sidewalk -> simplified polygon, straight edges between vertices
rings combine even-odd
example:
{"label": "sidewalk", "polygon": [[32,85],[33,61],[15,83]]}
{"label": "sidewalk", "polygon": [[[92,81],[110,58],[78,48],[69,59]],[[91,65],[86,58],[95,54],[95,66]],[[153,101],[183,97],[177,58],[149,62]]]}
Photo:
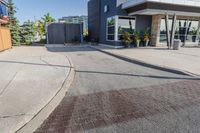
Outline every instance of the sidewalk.
{"label": "sidewalk", "polygon": [[48,52],[45,47],[31,46],[29,47],[16,47],[10,50],[0,53],[0,71],[1,69],[0,78],[0,133],[12,133],[16,131],[23,126],[28,122],[52,100],[61,89],[67,78],[71,70],[71,66],[69,61],[66,56],[61,55],[54,53]]}
{"label": "sidewalk", "polygon": [[180,48],[182,49],[178,51],[172,50],[168,50],[167,48],[157,47],[140,48],[122,49],[115,49],[107,48],[103,46],[96,46],[95,48],[114,54],[125,57],[151,64],[166,68],[171,68],[175,70],[179,70],[184,72],[186,73],[190,73],[196,75],[200,75],[200,48]]}

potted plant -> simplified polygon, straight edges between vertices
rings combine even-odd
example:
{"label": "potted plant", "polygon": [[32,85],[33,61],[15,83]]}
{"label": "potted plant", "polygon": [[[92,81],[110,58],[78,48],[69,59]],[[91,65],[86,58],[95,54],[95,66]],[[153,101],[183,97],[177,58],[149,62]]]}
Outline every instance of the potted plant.
{"label": "potted plant", "polygon": [[133,40],[134,44],[135,42],[136,47],[139,47],[140,45],[140,41],[139,34],[136,30],[134,33]]}
{"label": "potted plant", "polygon": [[122,41],[125,47],[130,47],[131,40],[130,35],[130,33],[126,32],[125,31],[122,35]]}
{"label": "potted plant", "polygon": [[197,32],[197,31],[193,26],[193,28],[191,32],[192,38],[192,42],[196,42]]}
{"label": "potted plant", "polygon": [[146,29],[143,33],[142,40],[144,44],[145,47],[147,47],[149,43],[150,39],[150,34],[148,29]]}

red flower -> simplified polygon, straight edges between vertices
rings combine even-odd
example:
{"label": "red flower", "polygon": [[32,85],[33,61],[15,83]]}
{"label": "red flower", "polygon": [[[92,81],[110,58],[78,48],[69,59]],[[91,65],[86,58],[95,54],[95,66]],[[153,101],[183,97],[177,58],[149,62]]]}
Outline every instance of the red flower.
{"label": "red flower", "polygon": [[0,19],[0,23],[5,24],[9,23],[8,22],[8,17],[6,16],[2,16]]}
{"label": "red flower", "polygon": [[8,17],[6,16],[2,16],[2,20],[8,21]]}

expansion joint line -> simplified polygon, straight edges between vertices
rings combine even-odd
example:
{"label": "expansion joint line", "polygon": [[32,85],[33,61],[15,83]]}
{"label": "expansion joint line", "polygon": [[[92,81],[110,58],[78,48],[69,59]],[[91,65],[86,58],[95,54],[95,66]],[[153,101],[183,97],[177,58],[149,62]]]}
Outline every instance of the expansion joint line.
{"label": "expansion joint line", "polygon": [[15,78],[16,76],[21,70],[24,66],[25,65],[21,66],[21,68],[14,74],[12,78],[8,83],[3,89],[0,93],[0,96],[4,95],[3,94],[12,82]]}
{"label": "expansion joint line", "polygon": [[3,94],[8,87],[15,78],[18,73],[17,71],[12,78],[4,88],[0,93],[0,96],[3,95]]}

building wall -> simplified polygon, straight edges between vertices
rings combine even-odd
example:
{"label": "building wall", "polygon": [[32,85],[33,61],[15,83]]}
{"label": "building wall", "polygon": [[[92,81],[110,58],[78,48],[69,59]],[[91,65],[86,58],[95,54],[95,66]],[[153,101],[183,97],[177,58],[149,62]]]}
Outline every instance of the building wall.
{"label": "building wall", "polygon": [[151,43],[154,47],[155,46],[159,45],[160,41],[160,33],[161,19],[161,15],[153,15],[152,18],[151,35]]}
{"label": "building wall", "polygon": [[97,42],[99,41],[100,33],[100,14],[101,16],[100,11],[100,6],[101,0],[90,0],[88,3],[88,32],[90,40],[91,41],[97,41]]}
{"label": "building wall", "polygon": [[141,32],[147,29],[147,28],[151,28],[152,22],[152,16],[144,15],[137,15],[136,18],[136,31]]}
{"label": "building wall", "polygon": [[[116,45],[114,41],[106,41],[106,26],[107,18],[110,17],[117,15],[127,15],[126,11],[121,10],[122,3],[126,1],[127,0],[90,0],[88,3],[88,28],[89,36],[91,41],[97,41],[101,43],[104,43]],[[108,12],[104,12],[104,8],[106,4],[108,7]]]}
{"label": "building wall", "polygon": [[[127,14],[126,10],[122,10],[122,3],[126,2],[126,0],[90,0],[90,1],[88,4],[88,8],[89,26],[89,32],[90,38],[98,38],[99,42],[100,43],[113,45],[118,46],[116,45],[121,45],[121,42],[117,41],[108,41],[107,38],[107,18],[112,17],[117,15],[120,16],[128,16],[128,12]],[[151,28],[152,22],[152,16],[144,15],[137,15],[136,18],[136,30],[140,32],[143,31],[148,28]],[[108,11],[106,12],[104,12],[104,8],[106,4],[108,7]]]}
{"label": "building wall", "polygon": [[88,16],[83,15],[81,16],[73,16],[63,17],[60,19],[59,20],[60,23],[65,23],[78,24],[82,24],[83,22],[84,29],[88,29]]}
{"label": "building wall", "polygon": [[[107,41],[106,38],[106,32],[107,18],[110,17],[118,15],[123,15],[127,16],[127,13],[125,11],[121,10],[121,7],[122,3],[126,1],[127,0],[101,0],[101,17],[100,21],[101,25],[99,26],[101,27],[100,30],[101,28],[100,33],[100,43],[115,45],[118,45],[118,43],[113,41]],[[105,5],[109,6],[108,7],[108,12],[105,13],[104,10]]]}

